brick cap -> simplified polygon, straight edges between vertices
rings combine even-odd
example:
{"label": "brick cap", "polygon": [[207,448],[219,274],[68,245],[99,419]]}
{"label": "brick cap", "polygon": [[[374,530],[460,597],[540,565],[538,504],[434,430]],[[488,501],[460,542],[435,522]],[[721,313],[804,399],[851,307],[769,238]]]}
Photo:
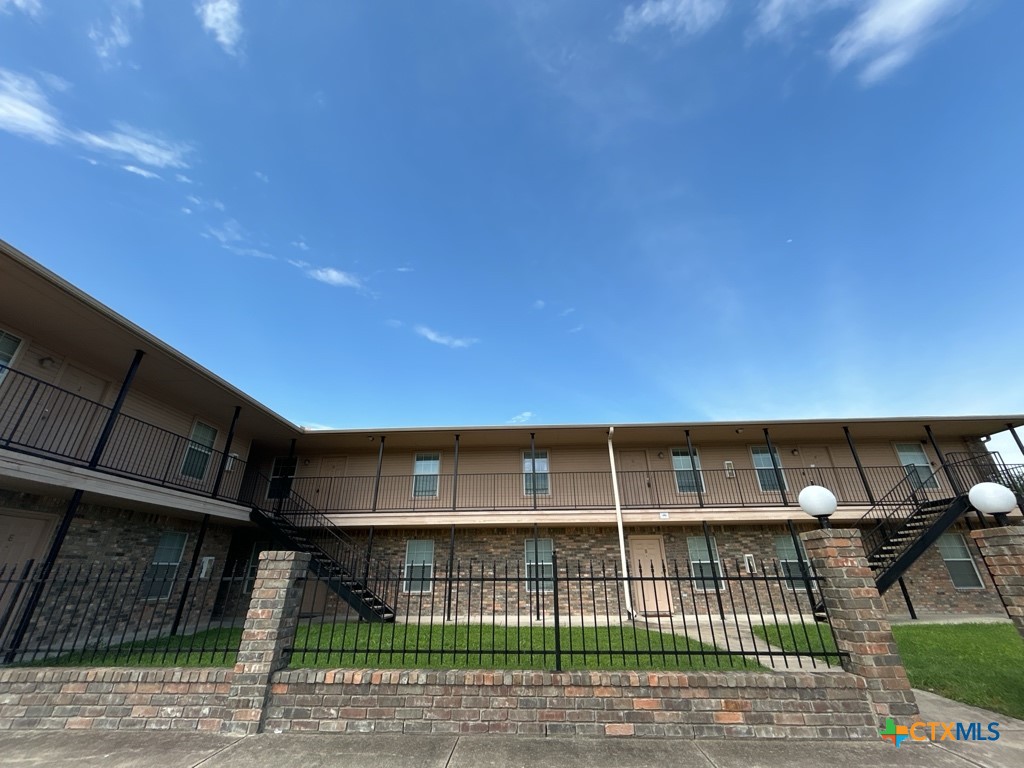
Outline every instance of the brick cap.
{"label": "brick cap", "polygon": [[283,561],[308,562],[310,559],[310,553],[291,551],[281,551],[270,550],[259,553],[259,561]]}
{"label": "brick cap", "polygon": [[853,528],[835,528],[823,529],[819,528],[799,534],[803,541],[811,541],[828,540],[836,538],[861,539],[861,530]]}
{"label": "brick cap", "polygon": [[1024,539],[1024,526],[1011,525],[1003,527],[991,527],[984,529],[971,530],[970,534],[973,539],[996,539],[1000,538],[1013,539]]}

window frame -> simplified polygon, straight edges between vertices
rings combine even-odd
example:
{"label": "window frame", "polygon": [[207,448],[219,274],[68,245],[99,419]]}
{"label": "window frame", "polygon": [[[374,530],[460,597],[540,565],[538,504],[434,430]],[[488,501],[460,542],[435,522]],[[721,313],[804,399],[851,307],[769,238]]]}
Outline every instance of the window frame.
{"label": "window frame", "polygon": [[[407,539],[405,558],[403,564],[402,592],[406,594],[431,594],[433,590],[434,578],[434,565],[435,543],[433,539]],[[412,551],[414,545],[429,545],[429,563],[421,554],[414,562]],[[426,574],[421,573],[414,576],[411,572],[411,568],[428,568]],[[412,589],[413,584],[418,584],[424,587],[420,589]]]}
{"label": "window frame", "polygon": [[[801,567],[800,557],[803,556],[803,567],[810,576],[810,562],[807,557],[803,542],[798,539],[799,551],[794,543],[793,538],[790,534],[775,534],[773,538],[773,546],[779,566],[779,578],[794,592],[805,587],[805,577]],[[795,576],[790,570],[789,565],[795,566],[796,571]],[[785,544],[786,553],[780,547],[781,542]]]}
{"label": "window frame", "polygon": [[[758,482],[759,488],[762,493],[784,493],[789,491],[788,483],[777,445],[772,447],[770,454],[766,445],[750,445],[749,452]],[[759,467],[757,463],[758,451],[764,451],[760,455],[768,457],[769,467]],[[768,472],[772,480],[772,487],[765,487],[762,472]],[[778,467],[778,477],[775,473],[775,467],[770,460],[773,453]],[[778,487],[779,478],[782,482],[782,488]]]}
{"label": "window frame", "polygon": [[[188,540],[188,532],[182,531],[164,531],[160,535],[145,574],[146,592],[142,599],[156,601],[169,599],[173,591],[174,584],[183,559]],[[176,561],[164,560],[158,561],[157,558],[162,549],[170,549],[163,544],[167,537],[180,537],[181,544]],[[161,575],[158,579],[155,569],[164,569],[174,567],[169,576]],[[160,593],[154,593],[154,587],[160,587]]]}
{"label": "window frame", "polygon": [[[540,593],[549,593],[553,591],[554,585],[554,572],[553,565],[554,545],[553,538],[528,538],[524,540],[525,583],[528,593],[532,594],[538,592],[538,584]],[[541,570],[537,576],[538,565]]]}
{"label": "window frame", "polygon": [[[958,590],[985,590],[985,585],[966,539],[961,532],[953,531],[948,531],[940,536],[936,543],[936,548],[943,561],[954,588]],[[969,586],[962,586],[957,583],[954,573],[949,566],[950,562],[959,563],[969,562],[978,584]],[[943,547],[941,542],[948,537],[956,537],[966,557],[947,557],[948,549]]]}
{"label": "window frame", "polygon": [[[690,580],[694,590],[702,592],[711,592],[721,588],[723,576],[720,557],[715,536],[711,533],[710,538],[713,559],[702,559],[694,557],[694,549],[692,545],[696,542],[700,544],[703,549],[703,553],[707,554],[707,540],[704,534],[693,536],[687,535],[687,555],[690,571]],[[708,564],[712,566],[713,576],[706,576],[702,567],[698,576],[694,566],[698,564]]]}
{"label": "window frame", "polygon": [[[531,472],[531,458],[529,449],[524,449],[522,453],[523,483],[523,493],[526,498],[534,496],[532,484],[535,477],[537,481],[537,496],[551,496],[550,459],[549,451],[545,449],[534,449],[533,458],[537,467],[535,471]],[[540,462],[544,462],[544,470],[539,469]]]}
{"label": "window frame", "polygon": [[[219,431],[216,427],[197,418],[194,421],[186,443],[179,471],[179,475],[201,483],[207,478],[217,439],[219,435]],[[202,474],[196,475],[186,471],[190,464],[190,461],[194,455],[203,455]],[[210,429],[213,433],[209,447],[196,439],[196,430],[201,426]]]}
{"label": "window frame", "polygon": [[[413,463],[413,476],[411,492],[413,498],[436,498],[439,494],[442,455],[442,451],[422,451],[414,454]],[[422,459],[424,461],[431,461],[436,463],[436,472],[430,473],[419,473],[418,469],[421,461],[421,457],[436,457],[432,459]],[[433,478],[432,487],[425,480],[429,478]],[[421,478],[424,479],[421,488]]]}
{"label": "window frame", "polygon": [[[893,446],[899,464],[905,471],[914,466],[916,479],[912,479],[911,473],[906,471],[906,477],[914,486],[914,490],[920,489],[925,490],[937,490],[940,486],[932,466],[932,462],[924,445],[919,442],[893,442]],[[905,462],[900,451],[901,447],[906,448],[910,447],[919,452],[925,463],[921,464],[914,463],[910,464]],[[923,478],[921,469],[925,470]]]}
{"label": "window frame", "polygon": [[[678,494],[685,494],[706,493],[706,487],[703,476],[699,452],[695,447],[692,456],[686,447],[675,447],[670,449],[671,462]],[[680,481],[680,473],[689,473],[694,481],[691,488],[682,488]],[[689,460],[690,468],[676,467],[676,458],[685,458]]]}
{"label": "window frame", "polygon": [[[279,456],[272,460],[266,496],[267,500],[280,500],[287,499],[291,494],[292,482],[296,476],[298,464],[298,456]],[[287,465],[281,466],[285,462],[291,463],[291,473],[287,474],[283,471],[288,469]]]}
{"label": "window frame", "polygon": [[0,361],[4,367],[0,369],[0,383],[2,383],[6,377],[8,369],[14,369],[14,364],[27,344],[27,340],[23,337],[16,334],[10,331],[0,328],[0,339],[7,337],[16,340],[16,344],[10,358],[7,362]]}

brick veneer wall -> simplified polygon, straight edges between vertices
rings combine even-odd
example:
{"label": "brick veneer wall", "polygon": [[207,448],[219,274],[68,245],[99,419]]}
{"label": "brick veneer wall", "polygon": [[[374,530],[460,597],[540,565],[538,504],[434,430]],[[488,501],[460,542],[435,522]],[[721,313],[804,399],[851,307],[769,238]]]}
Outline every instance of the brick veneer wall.
{"label": "brick veneer wall", "polygon": [[34,669],[0,669],[0,730],[21,729],[161,729],[219,731],[224,718],[224,708],[233,672],[220,669]]}
{"label": "brick veneer wall", "polygon": [[490,733],[550,735],[708,738],[727,737],[860,739],[877,737],[876,724],[863,680],[844,673],[673,673],[414,671],[295,670],[276,674],[266,710],[266,732],[315,731],[426,733]]}
{"label": "brick veneer wall", "polygon": [[973,539],[979,546],[999,592],[1006,611],[1023,638],[1024,636],[1024,526],[1005,526],[976,531],[972,533]]}

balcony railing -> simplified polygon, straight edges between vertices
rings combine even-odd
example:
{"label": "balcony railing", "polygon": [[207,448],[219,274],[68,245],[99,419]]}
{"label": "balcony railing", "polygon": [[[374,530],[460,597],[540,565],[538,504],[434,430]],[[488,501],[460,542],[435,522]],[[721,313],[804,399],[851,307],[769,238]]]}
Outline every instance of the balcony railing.
{"label": "balcony railing", "polygon": [[[108,407],[0,364],[0,447],[54,459],[68,464],[89,467],[111,411]],[[233,456],[122,413],[116,419],[105,447],[92,469],[199,495],[233,501],[239,497],[246,462]]]}
{"label": "balcony railing", "polygon": [[[459,474],[381,476],[374,503],[375,476],[293,478],[291,487],[324,513],[368,512],[467,511],[562,510],[608,509],[614,504],[610,471],[541,473],[536,476],[537,494],[533,495],[530,473]],[[744,469],[685,471],[618,471],[621,506],[627,509],[663,509],[678,508],[795,506],[797,493],[809,484],[824,485],[833,491],[841,505],[866,506],[872,502],[856,468],[817,467],[812,469],[782,469],[782,489],[773,470]],[[880,498],[908,476],[908,469],[901,466],[864,468],[874,498]],[[941,498],[949,493],[940,481],[933,487],[920,489],[926,497]]]}

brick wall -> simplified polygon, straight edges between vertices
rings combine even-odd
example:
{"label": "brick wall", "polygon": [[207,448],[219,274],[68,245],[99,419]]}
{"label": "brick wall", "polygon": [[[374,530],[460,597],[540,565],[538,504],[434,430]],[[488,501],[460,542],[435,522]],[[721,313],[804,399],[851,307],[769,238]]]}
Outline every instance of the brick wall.
{"label": "brick wall", "polygon": [[34,669],[0,669],[0,730],[21,729],[39,729],[188,730],[219,731],[224,717],[224,707],[232,675],[231,670],[211,669]]}
{"label": "brick wall", "polygon": [[712,738],[725,737],[875,739],[878,732],[862,680],[844,673],[675,673],[406,671],[300,670],[277,673],[266,710],[266,732],[315,731],[430,733],[493,733],[547,735]]}

